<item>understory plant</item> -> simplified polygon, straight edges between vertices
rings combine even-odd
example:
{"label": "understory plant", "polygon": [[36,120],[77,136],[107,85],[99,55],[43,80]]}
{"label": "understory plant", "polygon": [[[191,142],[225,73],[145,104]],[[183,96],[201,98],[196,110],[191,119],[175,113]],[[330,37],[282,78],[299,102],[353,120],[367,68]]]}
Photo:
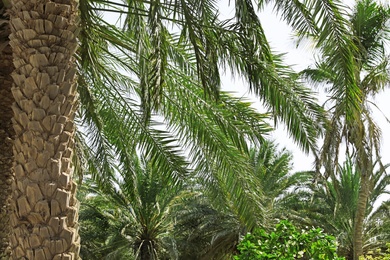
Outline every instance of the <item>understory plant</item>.
{"label": "understory plant", "polygon": [[337,246],[334,237],[323,233],[322,229],[316,228],[297,230],[297,228],[287,220],[282,220],[276,226],[272,232],[268,232],[263,229],[255,229],[253,233],[248,233],[243,239],[238,246],[240,254],[234,257],[235,260],[276,259],[292,260],[295,259],[310,259],[333,260],[340,260],[345,259],[337,256]]}

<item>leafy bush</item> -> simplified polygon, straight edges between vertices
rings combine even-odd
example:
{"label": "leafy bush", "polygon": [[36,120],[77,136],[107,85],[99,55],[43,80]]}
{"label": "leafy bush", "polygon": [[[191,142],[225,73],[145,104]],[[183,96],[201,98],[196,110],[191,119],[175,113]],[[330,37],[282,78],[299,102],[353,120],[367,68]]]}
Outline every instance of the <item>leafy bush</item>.
{"label": "leafy bush", "polygon": [[248,233],[237,247],[241,254],[235,256],[234,260],[277,259],[291,260],[294,259],[307,259],[330,260],[340,260],[345,258],[338,257],[336,251],[337,247],[334,237],[323,233],[321,229],[314,229],[298,231],[289,221],[285,220],[277,224],[273,232],[269,233],[262,229],[257,229],[252,233]]}

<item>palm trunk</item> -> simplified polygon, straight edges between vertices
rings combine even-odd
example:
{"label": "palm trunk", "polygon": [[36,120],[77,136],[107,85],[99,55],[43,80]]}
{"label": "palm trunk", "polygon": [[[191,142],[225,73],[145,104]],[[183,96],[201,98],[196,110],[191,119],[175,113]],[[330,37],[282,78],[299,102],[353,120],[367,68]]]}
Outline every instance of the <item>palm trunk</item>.
{"label": "palm trunk", "polygon": [[15,132],[14,154],[15,158],[14,166],[15,180],[12,186],[13,192],[11,223],[13,228],[13,233],[11,237],[12,255],[13,259],[43,260],[48,259],[79,259],[79,238],[77,224],[78,203],[74,197],[76,186],[72,179],[73,169],[71,161],[74,141],[74,124],[76,92],[74,55],[77,45],[76,35],[78,3],[74,0],[13,0],[10,21],[11,29],[10,44],[12,48],[15,68],[13,74],[14,86],[12,90],[16,102],[13,106],[14,116],[13,121]]}
{"label": "palm trunk", "polygon": [[153,247],[152,243],[154,242],[148,240],[144,240],[142,245],[140,249],[140,260],[151,260],[155,259],[154,256],[153,251]]}
{"label": "palm trunk", "polygon": [[363,255],[363,235],[364,223],[366,212],[368,197],[369,196],[368,171],[366,170],[362,170],[360,190],[359,191],[358,203],[357,208],[354,226],[354,234],[353,238],[354,250],[354,260],[359,260],[359,256]]}
{"label": "palm trunk", "polygon": [[[12,56],[12,52],[10,46],[7,44],[10,32],[8,23],[4,23],[0,28],[0,259],[9,259],[10,250],[9,249],[9,238],[11,230],[9,220],[10,208],[10,204],[12,176],[11,170],[13,161],[12,142],[14,136],[14,132],[11,121],[12,115],[12,107],[13,99],[11,90],[12,84],[11,72],[13,71]],[[0,18],[2,21],[6,21],[5,10],[0,0]]]}

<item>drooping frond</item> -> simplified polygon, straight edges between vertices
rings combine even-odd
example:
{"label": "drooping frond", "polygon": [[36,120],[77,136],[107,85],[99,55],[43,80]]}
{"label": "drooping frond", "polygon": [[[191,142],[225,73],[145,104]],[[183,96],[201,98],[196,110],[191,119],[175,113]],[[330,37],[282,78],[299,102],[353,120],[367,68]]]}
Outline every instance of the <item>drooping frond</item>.
{"label": "drooping frond", "polygon": [[318,46],[320,47],[323,59],[329,71],[332,71],[334,79],[330,92],[334,98],[340,101],[337,105],[341,107],[345,113],[346,123],[353,122],[359,114],[360,110],[360,103],[362,99],[362,94],[359,88],[359,76],[356,70],[356,62],[357,48],[353,41],[356,36],[350,33],[350,25],[346,12],[346,8],[342,5],[340,1],[314,1],[314,12],[322,22],[320,29],[320,34],[318,38]]}
{"label": "drooping frond", "polygon": [[[325,177],[332,175],[336,169],[332,166],[337,164],[343,140],[346,144],[345,152],[349,156],[355,156],[360,164],[361,169],[372,169],[369,162],[376,159],[372,156],[380,157],[380,131],[372,117],[372,112],[370,106],[370,99],[380,92],[389,82],[389,62],[383,45],[389,40],[388,29],[385,25],[389,18],[388,8],[370,0],[357,1],[352,13],[347,13],[345,8],[337,2],[317,1],[317,5],[324,4],[328,7],[327,12],[333,13],[333,19],[323,19],[323,29],[327,29],[331,33],[328,38],[320,33],[319,40],[319,47],[321,51],[320,62],[316,63],[316,68],[304,70],[301,74],[310,79],[310,83],[314,82],[325,87],[329,97],[326,104],[329,116],[325,132],[324,144],[321,153],[321,158],[326,172]],[[319,17],[327,13],[320,13]]]}
{"label": "drooping frond", "polygon": [[[250,1],[236,1],[236,23],[227,23],[228,30],[224,30],[219,33],[221,45],[226,47],[221,49],[222,63],[225,66],[229,66],[239,75],[244,75],[244,79],[249,83],[250,90],[258,96],[263,103],[273,114],[275,118],[275,122],[283,122],[286,126],[292,138],[300,145],[303,150],[307,152],[311,151],[316,153],[317,149],[315,143],[319,130],[316,126],[321,122],[322,115],[320,107],[315,102],[312,91],[304,87],[296,80],[296,76],[291,69],[282,62],[282,56],[273,54],[254,8]],[[240,31],[238,35],[233,32]]]}

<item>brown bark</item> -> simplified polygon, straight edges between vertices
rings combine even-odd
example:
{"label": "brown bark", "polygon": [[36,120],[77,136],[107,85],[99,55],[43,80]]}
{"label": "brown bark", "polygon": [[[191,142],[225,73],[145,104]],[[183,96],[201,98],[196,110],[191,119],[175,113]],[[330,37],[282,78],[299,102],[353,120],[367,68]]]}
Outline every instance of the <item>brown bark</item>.
{"label": "brown bark", "polygon": [[354,260],[359,260],[359,258],[363,253],[363,240],[364,222],[366,215],[366,211],[369,194],[369,185],[368,180],[369,182],[368,173],[366,172],[362,172],[360,189],[359,192],[357,208],[354,226],[353,249],[354,247]]}
{"label": "brown bark", "polygon": [[11,223],[13,227],[13,233],[11,237],[12,253],[13,259],[43,260],[48,259],[79,259],[79,240],[77,219],[78,203],[74,196],[76,186],[72,179],[73,169],[71,160],[73,153],[74,133],[75,129],[74,124],[76,94],[74,54],[77,46],[76,32],[78,27],[76,23],[78,3],[74,0],[13,0],[10,19],[11,31],[10,42],[13,52],[13,61],[15,69],[12,75],[14,82],[12,90],[15,101],[13,107],[14,115],[13,122],[16,136],[14,146],[14,167],[15,181],[13,185],[13,191]]}
{"label": "brown bark", "polygon": [[9,236],[11,231],[9,222],[10,206],[12,175],[11,170],[13,161],[12,142],[14,137],[14,133],[11,120],[12,116],[12,108],[13,98],[11,90],[12,84],[11,72],[13,71],[12,56],[12,52],[8,42],[10,32],[9,28],[8,19],[5,14],[6,10],[0,0],[0,21],[4,21],[0,27],[0,259],[9,259]]}

